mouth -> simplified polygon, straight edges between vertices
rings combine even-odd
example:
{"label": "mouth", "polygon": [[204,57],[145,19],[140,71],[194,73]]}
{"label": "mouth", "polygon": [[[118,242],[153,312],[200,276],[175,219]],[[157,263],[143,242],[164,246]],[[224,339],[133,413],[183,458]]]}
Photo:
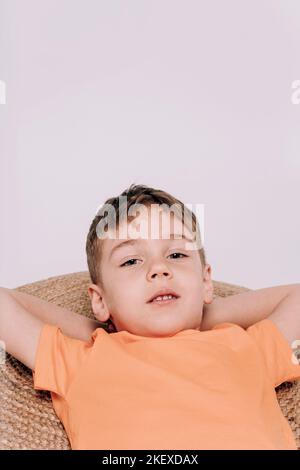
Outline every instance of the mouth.
{"label": "mouth", "polygon": [[173,297],[166,299],[155,299],[150,302],[147,303],[150,303],[151,305],[162,306],[168,305],[170,304],[174,304],[178,299],[178,297]]}
{"label": "mouth", "polygon": [[179,297],[180,296],[173,291],[165,289],[163,289],[152,296],[150,300],[147,303],[154,305],[166,305],[173,304]]}

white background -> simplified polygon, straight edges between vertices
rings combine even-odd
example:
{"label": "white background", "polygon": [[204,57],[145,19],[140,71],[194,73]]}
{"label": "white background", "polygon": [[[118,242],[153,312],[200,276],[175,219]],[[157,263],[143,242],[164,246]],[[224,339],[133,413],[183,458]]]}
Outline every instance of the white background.
{"label": "white background", "polygon": [[1,169],[0,178],[0,285],[11,288],[60,274],[87,270],[85,242],[90,223],[98,208],[107,198],[118,195],[133,182],[166,190],[187,204],[205,204],[205,248],[213,279],[254,288],[300,282],[300,226],[299,217],[300,187],[300,106],[291,103],[292,82],[300,78],[300,4],[298,0],[196,0],[87,0],[1,0],[0,5],[0,79],[6,82],[6,104],[0,105],[0,133]]}

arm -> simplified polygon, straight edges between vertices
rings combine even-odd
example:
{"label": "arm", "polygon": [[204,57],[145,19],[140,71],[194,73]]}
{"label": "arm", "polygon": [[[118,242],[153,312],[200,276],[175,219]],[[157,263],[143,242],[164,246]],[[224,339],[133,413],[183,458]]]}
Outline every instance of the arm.
{"label": "arm", "polygon": [[5,291],[7,295],[14,299],[20,307],[22,307],[30,314],[36,317],[44,323],[56,325],[62,330],[62,332],[68,336],[85,341],[88,341],[91,337],[92,332],[102,325],[97,321],[78,314],[67,309],[41,299],[35,296],[12,289],[1,288],[1,291]]}
{"label": "arm", "polygon": [[1,341],[4,341],[5,349],[29,368],[34,369],[35,363],[35,359],[40,333],[44,324],[41,320],[34,316],[29,314],[5,289],[0,288],[0,337]]}
{"label": "arm", "polygon": [[[300,284],[292,284],[288,285],[277,286],[244,292],[223,298],[215,298],[211,304],[205,304],[203,310],[203,317],[201,325],[201,330],[209,330],[218,323],[229,322],[237,324],[246,329],[253,324],[268,317],[279,324],[278,314],[274,315],[277,308],[286,310],[291,309],[293,302],[295,308],[295,296],[294,292],[299,292]],[[292,294],[294,299],[286,302],[284,308],[282,301]],[[281,323],[288,323],[290,320],[280,320]],[[270,317],[273,312],[274,317]],[[287,302],[290,304],[288,307]]]}
{"label": "arm", "polygon": [[11,354],[32,370],[34,370],[37,348],[41,330],[45,323],[52,324],[59,326],[64,334],[68,336],[80,339],[85,341],[90,339],[92,332],[101,325],[96,321],[87,318],[28,294],[23,293],[10,289],[0,287],[0,340],[4,341],[6,351]]}
{"label": "arm", "polygon": [[300,345],[300,285],[290,293],[280,302],[272,313],[268,318],[273,321],[285,337],[289,343],[291,347],[293,347],[293,343],[296,339],[297,343],[295,346]]}

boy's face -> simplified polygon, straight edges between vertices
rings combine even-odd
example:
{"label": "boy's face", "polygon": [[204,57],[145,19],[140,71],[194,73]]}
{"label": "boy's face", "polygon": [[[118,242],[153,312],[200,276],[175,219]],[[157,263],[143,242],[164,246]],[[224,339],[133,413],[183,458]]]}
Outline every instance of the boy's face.
{"label": "boy's face", "polygon": [[[130,222],[130,236],[120,239],[103,239],[101,266],[103,282],[103,289],[93,283],[88,289],[94,314],[99,321],[104,322],[110,317],[118,331],[126,330],[136,335],[157,337],[173,335],[182,330],[189,329],[200,329],[203,311],[203,304],[212,302],[213,296],[213,287],[211,279],[211,269],[208,264],[202,269],[201,261],[196,246],[191,250],[192,243],[188,243],[186,239],[174,239],[173,233],[182,233],[183,229],[181,220],[158,207],[155,211],[146,210],[142,215]],[[159,303],[148,301],[161,289],[169,289],[177,294],[177,298],[167,302],[163,301]],[[131,235],[136,230],[139,234],[140,224],[148,224],[149,230],[146,236]],[[155,226],[159,237],[152,239],[150,229]],[[192,234],[184,228],[184,234],[192,238]],[[131,240],[131,242],[118,246],[126,240]]]}

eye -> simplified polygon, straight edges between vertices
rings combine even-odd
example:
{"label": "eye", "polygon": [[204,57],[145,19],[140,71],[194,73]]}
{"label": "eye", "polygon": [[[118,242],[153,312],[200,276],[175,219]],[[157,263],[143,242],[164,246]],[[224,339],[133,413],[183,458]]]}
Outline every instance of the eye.
{"label": "eye", "polygon": [[137,261],[137,259],[130,259],[121,265],[119,266],[122,267],[128,265],[126,266],[131,266],[134,264],[127,265],[127,263],[129,263],[131,261]]}
{"label": "eye", "polygon": [[[121,265],[119,266],[121,267],[132,266],[136,263],[130,263],[131,261],[135,262],[133,261],[139,261],[136,259],[130,259],[128,260]],[[188,256],[184,254],[179,252],[175,252],[168,256],[179,255],[181,255],[183,257],[188,257]],[[181,259],[176,257],[175,259]],[[129,263],[131,264],[128,264]]]}
{"label": "eye", "polygon": [[[183,255],[181,256],[186,257],[188,256],[184,254],[179,252],[174,252],[176,253],[173,253],[169,256],[178,255]],[[179,258],[174,258],[177,259]]]}

